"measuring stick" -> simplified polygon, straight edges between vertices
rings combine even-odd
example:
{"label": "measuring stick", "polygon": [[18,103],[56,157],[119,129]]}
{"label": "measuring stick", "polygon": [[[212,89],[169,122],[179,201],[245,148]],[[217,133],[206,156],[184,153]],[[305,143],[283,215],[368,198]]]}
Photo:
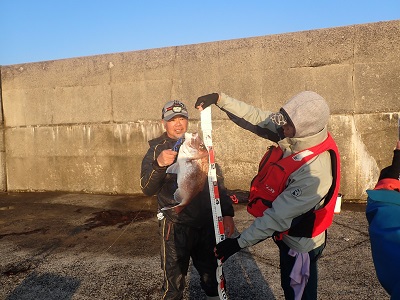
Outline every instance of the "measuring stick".
{"label": "measuring stick", "polygon": [[[212,127],[211,108],[210,106],[201,111],[201,129],[203,133],[203,140],[206,147],[208,151],[209,157],[209,162],[208,179],[212,212],[213,216],[214,227],[216,242],[217,244],[225,239],[225,235],[220,200],[217,178],[215,161],[215,157],[212,140]],[[216,275],[218,283],[218,291],[220,299],[228,299],[225,288],[225,279],[223,275],[222,268],[222,264],[221,260],[217,259],[218,267],[217,265]]]}

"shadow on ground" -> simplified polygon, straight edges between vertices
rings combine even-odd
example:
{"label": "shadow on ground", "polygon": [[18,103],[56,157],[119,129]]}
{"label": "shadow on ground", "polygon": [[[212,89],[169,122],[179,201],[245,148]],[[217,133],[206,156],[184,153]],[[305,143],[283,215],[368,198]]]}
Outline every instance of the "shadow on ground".
{"label": "shadow on ground", "polygon": [[[44,300],[63,299],[159,299],[162,280],[159,256],[158,222],[156,218],[156,198],[139,195],[106,195],[55,193],[0,193],[0,299],[39,299]],[[344,206],[341,213],[335,216],[334,223],[329,231],[328,244],[320,261],[319,299],[389,299],[377,280],[372,262],[366,221],[362,205]],[[229,299],[284,299],[280,286],[278,254],[275,244],[270,239],[240,252],[228,260],[223,266],[227,284]],[[251,224],[252,218],[247,214],[241,194],[234,193],[239,200],[235,207],[235,222],[238,233]],[[199,284],[197,271],[191,266],[185,299],[205,299]]]}

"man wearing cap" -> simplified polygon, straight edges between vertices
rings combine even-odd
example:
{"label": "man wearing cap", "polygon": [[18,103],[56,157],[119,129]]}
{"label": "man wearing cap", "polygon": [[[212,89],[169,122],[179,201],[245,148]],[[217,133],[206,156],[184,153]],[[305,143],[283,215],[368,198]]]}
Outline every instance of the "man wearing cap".
{"label": "man wearing cap", "polygon": [[339,187],[339,157],[336,144],[326,129],[330,114],[329,108],[324,98],[315,92],[304,91],[290,98],[277,113],[262,110],[231,97],[223,93],[216,93],[200,96],[194,106],[200,110],[214,103],[226,113],[231,120],[241,127],[262,137],[277,143],[277,147],[271,147],[261,160],[258,173],[251,182],[248,210],[255,218],[252,224],[236,238],[229,238],[216,245],[215,255],[224,262],[232,255],[240,250],[272,237],[280,250],[281,283],[286,299],[317,299],[317,261],[325,246],[327,229],[332,222],[335,202]]}
{"label": "man wearing cap", "polygon": [[381,284],[391,297],[391,299],[400,299],[400,280],[398,275],[400,267],[400,171],[400,141],[398,141],[393,154],[392,164],[381,171],[377,184],[373,190],[367,190],[368,197],[366,211],[366,215],[369,225],[369,233],[371,245],[372,256],[377,276]]}
{"label": "man wearing cap", "polygon": [[[176,204],[173,194],[177,188],[177,174],[166,173],[167,167],[175,162],[178,154],[177,141],[184,136],[188,126],[188,114],[186,106],[180,101],[168,101],[162,109],[162,121],[165,131],[161,136],[149,141],[150,147],[142,161],[140,182],[143,193],[150,196],[157,194],[158,204],[159,233],[161,240],[161,265],[164,276],[161,299],[182,299],[185,286],[185,281],[191,257],[194,266],[200,275],[200,284],[208,299],[218,299],[218,285],[216,277],[217,261],[213,251],[215,243],[215,239],[209,190],[207,181],[203,189],[181,212],[177,213],[173,209],[160,211],[162,208],[172,206]],[[226,235],[231,236],[234,231],[234,224],[233,220],[234,212],[232,203],[224,188],[220,186],[221,208]]]}

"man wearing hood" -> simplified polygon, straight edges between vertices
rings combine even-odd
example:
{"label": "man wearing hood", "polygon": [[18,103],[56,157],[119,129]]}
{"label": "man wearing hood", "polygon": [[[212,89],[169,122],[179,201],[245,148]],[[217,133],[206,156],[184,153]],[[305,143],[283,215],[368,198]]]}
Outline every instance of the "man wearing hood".
{"label": "man wearing hood", "polygon": [[248,210],[255,218],[252,224],[236,238],[229,238],[216,245],[215,254],[223,262],[240,250],[272,237],[280,250],[281,283],[286,299],[317,299],[317,262],[326,244],[326,229],[332,224],[335,203],[339,188],[340,169],[338,149],[327,129],[330,113],[328,105],[323,97],[313,91],[304,91],[290,98],[277,113],[265,111],[235,99],[223,93],[215,93],[202,96],[197,99],[195,107],[201,110],[212,104],[214,104],[227,113],[228,117],[239,126],[264,138],[277,143],[277,147],[271,147],[261,160],[258,173],[251,182]]}

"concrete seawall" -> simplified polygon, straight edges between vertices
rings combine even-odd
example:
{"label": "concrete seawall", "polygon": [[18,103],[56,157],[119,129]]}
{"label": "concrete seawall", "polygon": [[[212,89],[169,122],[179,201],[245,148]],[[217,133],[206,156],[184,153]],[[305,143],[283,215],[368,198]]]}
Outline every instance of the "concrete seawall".
{"label": "concrete seawall", "polygon": [[[10,191],[59,191],[130,194],[139,192],[140,162],[148,147],[147,141],[163,132],[160,122],[162,104],[171,99],[180,99],[188,104],[191,119],[189,131],[199,131],[199,113],[193,108],[196,97],[211,92],[222,92],[267,110],[275,111],[291,96],[303,90],[315,90],[327,99],[332,113],[329,128],[338,143],[342,159],[342,177],[341,192],[346,200],[365,200],[365,190],[375,184],[381,168],[390,163],[397,136],[397,124],[400,108],[400,20],[392,21],[198,44],[15,65],[1,66],[1,82],[2,124],[0,138],[0,189]],[[240,129],[227,119],[226,115],[213,107],[215,155],[225,175],[225,185],[230,189],[247,189],[268,143]]]}

